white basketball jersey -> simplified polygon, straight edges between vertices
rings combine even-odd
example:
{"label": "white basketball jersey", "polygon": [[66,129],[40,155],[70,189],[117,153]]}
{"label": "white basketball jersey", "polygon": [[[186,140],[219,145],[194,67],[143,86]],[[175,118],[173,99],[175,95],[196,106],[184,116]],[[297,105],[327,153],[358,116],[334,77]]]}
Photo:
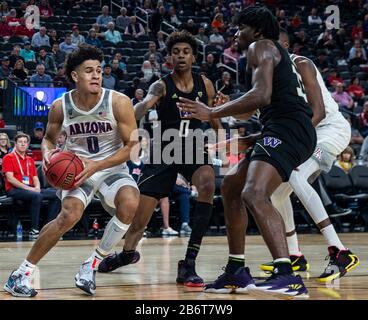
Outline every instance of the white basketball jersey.
{"label": "white basketball jersey", "polygon": [[119,149],[123,147],[122,141],[117,129],[117,123],[114,117],[112,107],[112,90],[103,89],[102,95],[100,100],[95,107],[88,111],[81,110],[76,107],[72,98],[72,90],[66,93],[61,97],[64,117],[62,127],[67,133],[67,137],[65,150],[69,150],[75,153],[79,156],[92,159],[97,161],[105,159],[115,153]]}
{"label": "white basketball jersey", "polygon": [[[325,113],[326,115],[324,119],[317,125],[316,129],[321,126],[328,124],[330,124],[337,121],[342,121],[340,120],[346,121],[343,117],[339,110],[339,106],[338,105],[333,98],[331,94],[328,90],[322,77],[319,71],[315,65],[311,60],[307,58],[307,59],[312,62],[317,74],[317,80],[321,89],[321,91],[325,108]],[[306,58],[306,57],[299,56],[294,54],[289,55],[294,63],[298,57]]]}

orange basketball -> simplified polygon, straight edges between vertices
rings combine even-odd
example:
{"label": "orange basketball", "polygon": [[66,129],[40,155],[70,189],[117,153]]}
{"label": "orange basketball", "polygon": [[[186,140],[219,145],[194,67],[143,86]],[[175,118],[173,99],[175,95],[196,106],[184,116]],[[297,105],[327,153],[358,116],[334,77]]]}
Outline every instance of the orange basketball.
{"label": "orange basketball", "polygon": [[68,151],[64,151],[53,154],[51,157],[49,165],[47,167],[46,178],[50,185],[54,187],[59,189],[68,190],[72,189],[75,183],[75,177],[84,170],[84,166],[82,160],[78,156],[72,152]]}

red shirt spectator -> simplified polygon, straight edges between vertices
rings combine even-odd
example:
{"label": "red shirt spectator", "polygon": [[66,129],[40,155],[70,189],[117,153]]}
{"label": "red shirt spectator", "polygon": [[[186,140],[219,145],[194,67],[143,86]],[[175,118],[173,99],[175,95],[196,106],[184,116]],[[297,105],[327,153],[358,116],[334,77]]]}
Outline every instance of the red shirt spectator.
{"label": "red shirt spectator", "polygon": [[337,72],[335,70],[331,70],[330,73],[331,74],[327,77],[327,81],[330,87],[331,86],[335,86],[339,83],[343,84],[344,82],[342,78],[338,76]]}
{"label": "red shirt spectator", "polygon": [[359,82],[359,78],[355,77],[353,77],[351,83],[348,87],[346,91],[354,98],[363,98],[365,94],[364,89],[360,86]]}
{"label": "red shirt spectator", "polygon": [[32,38],[33,34],[34,34],[34,30],[32,29],[28,29],[25,24],[25,20],[26,19],[22,18],[20,20],[21,25],[20,25],[15,28],[15,32],[14,32],[16,36],[21,36],[19,37],[27,36],[28,38]]}
{"label": "red shirt spectator", "polygon": [[354,40],[355,39],[363,39],[363,31],[362,22],[360,21],[358,21],[356,25],[353,27],[351,35],[352,35],[352,39]]}
{"label": "red shirt spectator", "polygon": [[41,2],[39,6],[40,15],[45,18],[47,18],[53,16],[53,11],[49,3],[48,4],[48,0],[41,0]]}

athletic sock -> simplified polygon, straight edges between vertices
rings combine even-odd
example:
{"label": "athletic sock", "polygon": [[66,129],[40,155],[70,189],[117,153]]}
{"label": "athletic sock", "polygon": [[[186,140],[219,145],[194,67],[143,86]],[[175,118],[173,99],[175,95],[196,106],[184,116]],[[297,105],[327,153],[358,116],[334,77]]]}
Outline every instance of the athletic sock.
{"label": "athletic sock", "polygon": [[200,245],[194,244],[188,244],[187,250],[186,252],[185,259],[186,261],[191,260],[195,261],[198,254],[200,249]]}
{"label": "athletic sock", "polygon": [[287,241],[288,249],[289,249],[289,253],[290,255],[301,256],[302,254],[300,251],[299,247],[298,242],[297,234],[295,232],[292,236],[288,236],[286,237]]}
{"label": "athletic sock", "polygon": [[97,270],[99,265],[105,256],[100,254],[96,249],[91,255],[85,262],[92,262],[92,269]]}
{"label": "athletic sock", "polygon": [[25,259],[16,271],[16,273],[20,274],[24,274],[24,275],[28,276],[32,275],[36,267],[37,266],[33,264],[26,260]]}
{"label": "athletic sock", "polygon": [[273,273],[279,275],[292,275],[293,273],[293,272],[290,259],[288,258],[278,258],[273,261],[274,269]]}
{"label": "athletic sock", "polygon": [[245,265],[245,259],[244,255],[234,255],[230,254],[228,260],[227,267],[226,265],[225,271],[226,273],[235,274],[237,270]]}
{"label": "athletic sock", "polygon": [[123,250],[122,252],[118,254],[120,259],[122,260],[125,265],[130,264],[134,257],[134,254],[136,250]]}
{"label": "athletic sock", "polygon": [[325,238],[329,246],[334,246],[338,248],[340,250],[346,249],[341,242],[333,226],[334,225],[328,225],[328,226],[320,230],[323,235]]}

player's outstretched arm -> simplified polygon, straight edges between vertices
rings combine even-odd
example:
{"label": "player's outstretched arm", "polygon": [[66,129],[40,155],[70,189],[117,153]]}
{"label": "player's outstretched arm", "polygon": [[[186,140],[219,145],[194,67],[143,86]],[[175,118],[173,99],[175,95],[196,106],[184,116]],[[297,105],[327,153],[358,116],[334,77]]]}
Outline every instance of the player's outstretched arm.
{"label": "player's outstretched arm", "polygon": [[325,112],[325,108],[322,94],[320,86],[317,79],[317,75],[316,70],[312,62],[308,59],[300,57],[296,61],[297,70],[301,76],[309,105],[311,106],[313,113],[312,122],[314,127],[316,127],[320,121],[324,119],[326,115]]}
{"label": "player's outstretched arm", "polygon": [[48,123],[47,123],[45,135],[42,141],[41,147],[43,155],[44,163],[44,169],[46,164],[48,164],[50,156],[56,151],[55,147],[56,145],[57,139],[62,129],[63,117],[62,105],[61,100],[55,100],[51,106],[48,115]]}
{"label": "player's outstretched arm", "polygon": [[240,115],[249,113],[253,113],[257,109],[269,105],[271,101],[272,91],[273,72],[275,64],[281,59],[280,54],[275,45],[270,40],[260,40],[250,46],[248,52],[248,68],[253,69],[252,78],[252,89],[242,96],[237,99],[228,102],[223,105],[213,108],[209,108],[198,101],[191,101],[181,97],[178,107],[187,112],[191,113],[190,117],[208,121],[214,119],[229,116]]}
{"label": "player's outstretched arm", "polygon": [[[208,98],[208,106],[211,107],[215,107],[216,98],[217,94],[216,95],[215,89],[211,80],[206,77],[202,75],[203,80],[205,85]],[[221,123],[220,119],[211,119],[210,122],[211,127],[215,130],[222,129],[223,127]]]}
{"label": "player's outstretched arm", "polygon": [[140,120],[147,112],[147,111],[155,105],[165,94],[165,85],[163,81],[159,80],[158,80],[151,85],[147,94],[143,101],[138,103],[134,106],[134,111],[136,120]]}

